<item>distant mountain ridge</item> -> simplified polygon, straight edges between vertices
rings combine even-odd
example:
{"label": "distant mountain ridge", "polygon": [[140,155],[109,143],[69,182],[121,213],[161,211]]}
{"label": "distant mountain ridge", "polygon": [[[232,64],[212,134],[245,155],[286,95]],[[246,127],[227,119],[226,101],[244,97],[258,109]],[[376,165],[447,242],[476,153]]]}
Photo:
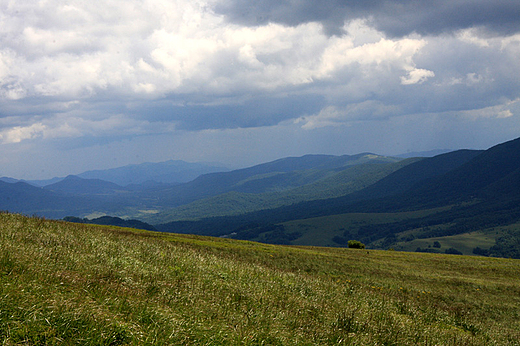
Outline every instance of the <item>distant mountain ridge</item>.
{"label": "distant mountain ridge", "polygon": [[215,196],[233,191],[244,193],[278,192],[311,184],[353,166],[370,163],[375,164],[397,163],[400,159],[367,153],[356,155],[333,156],[329,155],[307,155],[300,157],[290,157],[242,169],[225,172],[213,173],[202,175],[190,182],[172,187],[159,192],[155,191],[153,195],[149,195],[145,198],[157,198],[162,200],[163,205],[174,207],[185,204],[204,198]]}
{"label": "distant mountain ridge", "polygon": [[[399,197],[399,200],[395,197],[413,189],[417,184],[421,184],[444,174],[466,163],[481,153],[481,151],[460,150],[430,158],[426,158],[413,162],[390,174],[364,189],[339,197],[321,200],[312,200],[268,210],[261,210],[234,217],[226,217],[213,219],[201,220],[200,225],[201,229],[212,232],[218,228],[212,224],[224,225],[228,224],[238,227],[248,222],[257,223],[279,223],[291,220],[325,216],[350,212],[385,211],[397,208],[405,208],[409,198]],[[160,230],[180,232],[191,232],[199,226],[188,222],[173,222],[155,226]]]}
{"label": "distant mountain ridge", "polygon": [[430,186],[425,188],[419,193],[429,194],[436,197],[442,194],[451,198],[469,197],[474,196],[484,198],[499,198],[505,195],[520,195],[519,181],[520,171],[520,138],[518,138],[492,147],[457,169],[449,172],[440,180],[435,182]]}
{"label": "distant mountain ridge", "polygon": [[111,182],[99,179],[84,179],[74,175],[70,175],[56,183],[45,186],[43,189],[56,192],[67,193],[65,194],[90,195],[109,194],[124,190],[125,189],[121,186]]}
{"label": "distant mountain ridge", "polygon": [[[126,225],[138,225],[135,221],[126,224],[125,219],[138,219],[151,225],[160,231],[230,237],[283,244],[333,246],[345,244],[347,239],[357,239],[379,248],[409,249],[414,243],[422,251],[439,251],[424,247],[428,238],[441,240],[461,235],[476,242],[475,253],[491,255],[520,257],[520,168],[520,138],[483,150],[458,150],[428,158],[401,159],[368,153],[338,156],[326,155],[309,155],[285,158],[238,170],[204,174],[186,183],[172,184],[152,182],[123,186],[100,179],[71,176],[42,188],[9,179],[0,179],[0,209],[55,218],[71,216],[90,219],[106,215],[98,221]],[[471,254],[472,246],[464,245],[464,252]],[[479,239],[472,238],[471,232],[477,232]]]}
{"label": "distant mountain ridge", "polygon": [[[175,184],[184,183],[194,179],[203,174],[230,171],[225,165],[208,163],[192,163],[179,160],[170,160],[162,162],[154,163],[149,162],[138,164],[134,164],[110,169],[92,170],[80,173],[74,176],[85,179],[97,179],[107,181],[125,187],[129,185]],[[57,183],[65,179],[67,177],[55,177],[51,179],[37,180],[22,180],[9,177],[1,177],[0,180],[11,183],[18,182],[24,182],[35,186],[42,187]]]}
{"label": "distant mountain ridge", "polygon": [[[170,160],[156,163],[148,162],[123,166],[109,169],[90,170],[74,175],[84,179],[101,179],[122,186],[147,184],[151,185],[155,183],[172,184],[189,182],[204,174],[231,171],[228,167],[217,163],[208,163],[198,162],[192,163],[180,160]],[[242,169],[237,169],[247,171],[256,170],[259,175],[261,171],[268,172],[275,170],[282,172],[286,172],[311,168],[321,169],[340,166],[342,161],[355,160],[357,156],[378,155],[369,153],[362,153],[355,155],[344,155],[340,156],[330,155],[311,154],[300,157],[288,157]],[[24,182],[34,186],[42,187],[62,181],[66,177],[54,177],[50,179],[32,180],[17,179],[12,177],[0,177],[0,181],[11,183]],[[392,156],[396,158],[423,157],[428,157],[449,151],[450,150],[434,150],[426,152],[416,152]]]}
{"label": "distant mountain ridge", "polygon": [[201,163],[191,163],[180,160],[171,160],[157,163],[150,163],[134,164],[116,168],[103,170],[95,170],[87,171],[77,175],[78,177],[86,179],[99,179],[111,182],[122,186],[126,186],[132,184],[141,184],[150,181],[161,183],[184,183],[192,180],[203,174],[218,172],[228,171],[229,169],[221,165]]}
{"label": "distant mountain ridge", "polygon": [[[451,238],[466,239],[471,244],[487,244],[487,248],[474,247],[473,254],[520,257],[520,138],[494,146],[486,151],[462,150],[423,159],[405,166],[364,189],[336,198],[309,201],[267,210],[262,210],[235,216],[209,218],[196,221],[178,221],[155,226],[158,230],[180,233],[191,233],[288,244],[317,245],[313,241],[319,240],[319,244],[346,244],[347,239],[358,239],[378,248],[386,248],[394,246],[404,247],[415,239],[421,244],[428,244],[426,239],[434,239],[449,243]],[[434,249],[417,247],[418,251],[439,251]],[[489,238],[496,242],[490,247]],[[306,242],[299,239],[304,233]],[[471,252],[471,245],[465,246]],[[455,249],[445,249],[456,253]],[[339,224],[337,220],[346,220]]]}
{"label": "distant mountain ridge", "polygon": [[[294,179],[296,181],[306,180],[306,184],[294,187],[287,185],[285,189],[273,191],[264,185],[264,192],[254,193],[235,190],[200,199],[188,204],[185,204],[175,208],[165,210],[155,215],[143,216],[148,222],[162,223],[166,220],[190,220],[208,217],[240,214],[257,210],[274,208],[310,200],[319,200],[346,195],[370,185],[391,173],[411,163],[422,159],[415,158],[394,162],[370,162],[344,167],[340,170],[336,168],[314,172],[307,170],[285,173],[278,173],[281,177]],[[259,184],[264,179],[255,179]],[[280,179],[278,183],[284,180]]]}
{"label": "distant mountain ridge", "polygon": [[[13,211],[55,217],[73,216],[84,217],[91,214],[110,214],[116,216],[135,218],[139,216],[152,215],[158,210],[175,207],[201,199],[231,192],[251,194],[274,193],[307,186],[314,190],[321,187],[312,187],[312,184],[321,183],[325,189],[335,189],[335,184],[345,184],[330,178],[339,177],[346,169],[368,165],[379,167],[400,161],[400,159],[365,153],[365,154],[336,156],[328,155],[310,155],[286,158],[247,168],[226,172],[219,172],[204,174],[189,182],[181,184],[165,184],[146,182],[139,185],[122,186],[111,182],[99,179],[88,179],[78,176],[69,176],[60,181],[41,188],[36,188],[27,197],[25,204],[21,199]],[[378,168],[370,172],[376,178],[387,174],[383,168]],[[46,203],[33,203],[32,199],[48,196]],[[307,193],[302,190],[308,196],[298,197],[305,200],[314,198],[315,192]],[[362,169],[353,175],[343,177],[353,180],[357,175],[365,173]],[[69,201],[65,204],[58,202],[65,198]],[[10,194],[17,194],[11,187]],[[13,209],[5,203],[5,209]],[[289,199],[282,203],[292,203]]]}

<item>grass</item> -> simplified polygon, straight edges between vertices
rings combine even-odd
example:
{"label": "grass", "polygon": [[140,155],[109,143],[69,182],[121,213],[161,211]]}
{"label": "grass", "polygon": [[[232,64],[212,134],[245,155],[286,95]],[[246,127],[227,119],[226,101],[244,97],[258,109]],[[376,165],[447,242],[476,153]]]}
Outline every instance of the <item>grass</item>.
{"label": "grass", "polygon": [[452,236],[437,237],[422,239],[415,239],[411,241],[398,243],[393,247],[397,250],[401,251],[414,251],[419,247],[423,249],[429,249],[434,248],[433,243],[437,241],[442,246],[437,250],[442,251],[449,248],[454,248],[466,255],[472,255],[474,247],[489,248],[495,244],[496,235],[488,232],[480,231],[476,232],[465,233]]}
{"label": "grass", "polygon": [[410,219],[423,217],[445,209],[447,208],[437,208],[433,209],[395,213],[351,213],[312,218],[290,221],[283,223],[287,232],[298,232],[303,235],[291,243],[294,245],[303,245],[332,246],[340,246],[332,240],[336,236],[344,236],[345,231],[356,234],[359,227],[365,225],[390,223]]}
{"label": "grass", "polygon": [[167,344],[204,345],[520,345],[520,284],[518,280],[520,261],[516,260],[403,252],[309,247],[287,247],[196,236],[172,235],[119,228],[67,223],[0,213],[0,338],[2,345],[163,345]]}

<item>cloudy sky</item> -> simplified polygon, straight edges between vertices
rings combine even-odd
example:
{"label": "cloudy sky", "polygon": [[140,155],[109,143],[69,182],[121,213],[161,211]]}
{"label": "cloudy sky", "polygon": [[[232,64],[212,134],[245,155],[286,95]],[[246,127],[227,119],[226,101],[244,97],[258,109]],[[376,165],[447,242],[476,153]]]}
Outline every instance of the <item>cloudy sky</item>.
{"label": "cloudy sky", "polygon": [[370,0],[124,0],[89,1],[77,0],[0,0],[0,176],[31,179],[46,178],[135,163],[180,159],[188,161],[221,162],[236,168],[288,156],[300,156],[308,153],[347,154],[370,152],[387,155],[435,149],[485,148],[520,136],[520,2],[516,0]]}

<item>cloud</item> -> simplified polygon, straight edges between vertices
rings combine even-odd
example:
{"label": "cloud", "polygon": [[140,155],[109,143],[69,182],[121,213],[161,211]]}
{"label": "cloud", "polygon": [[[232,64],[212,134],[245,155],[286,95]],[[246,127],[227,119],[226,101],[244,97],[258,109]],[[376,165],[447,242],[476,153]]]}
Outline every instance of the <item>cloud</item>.
{"label": "cloud", "polygon": [[401,84],[405,85],[418,84],[425,82],[428,78],[433,77],[435,76],[435,72],[424,69],[418,69],[414,68],[409,71],[407,76],[401,76]]}
{"label": "cloud", "polygon": [[[115,1],[102,11],[96,6],[85,6],[78,2],[68,6],[50,1],[38,9],[20,6],[17,12],[14,7],[7,10],[12,16],[7,19],[5,48],[1,50],[2,60],[1,71],[4,82],[0,86],[1,94],[7,107],[15,108],[23,102],[28,106],[36,102],[41,110],[54,109],[68,114],[71,103],[83,109],[82,115],[88,118],[104,112],[108,118],[111,113],[107,100],[129,116],[143,117],[134,110],[138,109],[151,119],[158,117],[151,112],[159,110],[161,122],[169,121],[178,129],[226,128],[268,126],[290,118],[298,118],[303,113],[312,113],[329,91],[314,88],[317,83],[352,86],[365,94],[373,93],[374,84],[368,85],[365,80],[379,80],[389,75],[405,75],[414,67],[413,57],[427,42],[421,39],[386,39],[364,21],[354,21],[345,28],[348,33],[340,37],[324,36],[319,23],[306,23],[294,27],[272,24],[256,27],[242,27],[223,23],[220,17],[205,8],[201,3],[173,2],[146,3],[143,7],[120,5],[116,16]],[[19,18],[25,15],[30,19],[21,31]],[[65,20],[60,16],[69,13],[74,20]],[[48,11],[51,5],[57,6],[55,13]],[[40,12],[46,19],[45,23],[37,16]],[[34,109],[29,107],[28,115],[32,116]],[[137,19],[135,27],[129,24]],[[142,17],[151,21],[137,20]]]}
{"label": "cloud", "polygon": [[18,143],[24,140],[28,139],[32,139],[40,136],[42,132],[47,128],[40,123],[36,123],[26,127],[16,126],[0,133],[0,141],[2,144],[11,143]]}
{"label": "cloud", "polygon": [[[464,126],[464,120],[476,128],[485,122],[489,130],[496,123],[498,133],[511,133],[520,114],[516,100],[520,99],[520,39],[517,1],[378,1],[311,1],[159,0],[94,2],[46,0],[40,2],[0,1],[0,143],[0,155],[16,147],[62,148],[87,146],[98,148],[107,143],[129,143],[133,137],[140,138],[140,146],[153,138],[182,137],[200,141],[210,146],[211,139],[231,148],[223,138],[237,132],[243,148],[248,148],[247,136],[252,133],[283,139],[282,131],[294,131],[294,148],[310,141],[305,148],[336,148],[343,132],[362,140],[377,135],[402,147],[403,143],[372,128],[390,123],[396,137],[408,136],[413,124],[426,130],[432,118],[454,117],[461,122],[442,121],[442,128]],[[144,153],[155,150],[150,143]],[[161,148],[166,153],[172,145]]]}
{"label": "cloud", "polygon": [[223,15],[231,22],[249,26],[260,26],[270,22],[293,26],[309,22],[320,22],[329,34],[341,34],[344,23],[358,18],[369,19],[374,27],[382,31],[388,36],[399,37],[415,33],[423,35],[435,35],[479,26],[489,32],[502,35],[510,35],[520,31],[518,24],[518,19],[520,15],[520,4],[514,0],[497,1],[489,0],[445,0],[429,1],[397,0],[385,1],[381,0],[369,1],[356,0],[352,1],[334,0],[326,0],[318,2],[310,0],[304,0],[295,2],[287,0],[251,1],[228,0],[215,3],[215,10]]}

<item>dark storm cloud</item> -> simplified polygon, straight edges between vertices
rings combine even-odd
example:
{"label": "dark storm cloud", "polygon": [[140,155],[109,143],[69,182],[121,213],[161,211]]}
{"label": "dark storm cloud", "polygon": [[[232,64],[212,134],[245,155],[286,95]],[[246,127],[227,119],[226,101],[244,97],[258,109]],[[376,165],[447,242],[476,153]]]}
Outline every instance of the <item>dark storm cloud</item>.
{"label": "dark storm cloud", "polygon": [[211,129],[249,128],[254,127],[273,126],[285,120],[297,118],[303,114],[312,114],[318,112],[325,104],[325,98],[320,95],[294,95],[283,97],[257,97],[236,105],[216,105],[212,106],[202,105],[176,105],[167,100],[153,103],[144,104],[133,110],[137,114],[146,114],[147,121],[166,122],[172,122],[176,124],[176,129],[193,131]]}
{"label": "dark storm cloud", "polygon": [[240,165],[313,152],[343,154],[365,151],[391,153],[463,146],[485,147],[520,134],[520,1],[463,0],[413,1],[266,0],[262,1],[213,0],[205,1],[173,0],[96,2],[49,0],[36,3],[20,1],[0,2],[0,166],[10,169],[2,174],[27,178],[44,166],[48,175],[110,166],[142,161],[178,158],[188,160],[220,160]]}
{"label": "dark storm cloud", "polygon": [[325,0],[321,1],[309,0],[296,1],[286,0],[252,1],[232,0],[226,0],[216,6],[215,10],[219,13],[225,15],[230,21],[244,25],[254,26],[261,25],[271,22],[280,23],[291,26],[309,22],[321,22],[328,33],[333,34],[340,33],[345,21],[360,18],[369,19],[375,27],[390,36],[398,37],[413,33],[425,35],[432,35],[474,27],[483,28],[493,34],[509,35],[520,31],[520,2],[516,0],[497,1],[493,0],[449,0],[427,1],[406,0],[402,1],[360,0],[349,1],[341,0]]}

